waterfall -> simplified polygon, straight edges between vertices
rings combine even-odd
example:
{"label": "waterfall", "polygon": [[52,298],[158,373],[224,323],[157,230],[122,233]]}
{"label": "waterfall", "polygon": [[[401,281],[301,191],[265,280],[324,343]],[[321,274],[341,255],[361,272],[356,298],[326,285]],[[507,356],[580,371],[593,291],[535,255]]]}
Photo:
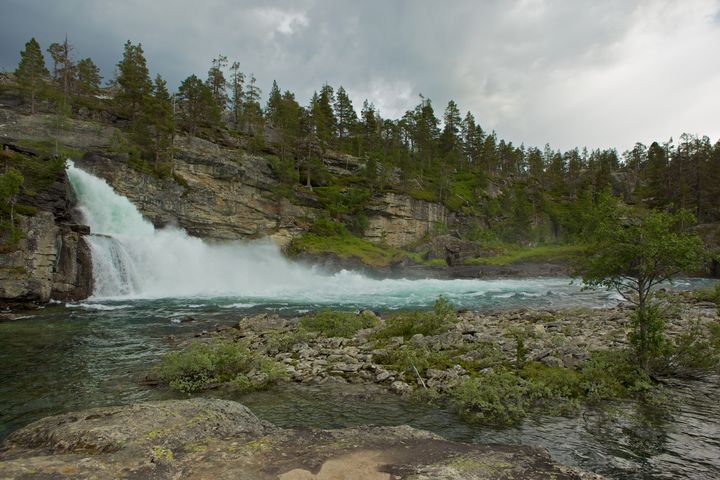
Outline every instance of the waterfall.
{"label": "waterfall", "polygon": [[212,244],[188,235],[183,229],[173,228],[156,229],[127,198],[118,194],[103,180],[69,163],[68,176],[75,190],[80,208],[92,233],[88,238],[91,247],[95,286],[94,297],[140,297],[144,298],[210,296],[264,296],[283,291],[297,289],[299,285],[316,284],[327,278],[306,267],[292,263],[283,257],[277,246],[268,241],[248,243],[235,242]]}
{"label": "waterfall", "polygon": [[127,198],[117,193],[103,180],[69,163],[67,173],[76,193],[79,206],[92,233],[87,237],[91,247],[94,281],[93,299],[213,298],[222,297],[239,298],[253,302],[288,302],[308,304],[347,304],[396,308],[412,305],[430,305],[441,293],[460,305],[482,302],[491,297],[501,301],[512,296],[544,297],[549,289],[567,289],[567,279],[481,280],[442,280],[370,279],[358,273],[345,271],[330,275],[290,261],[283,256],[277,246],[270,241],[210,243],[191,236],[179,228],[156,229]]}

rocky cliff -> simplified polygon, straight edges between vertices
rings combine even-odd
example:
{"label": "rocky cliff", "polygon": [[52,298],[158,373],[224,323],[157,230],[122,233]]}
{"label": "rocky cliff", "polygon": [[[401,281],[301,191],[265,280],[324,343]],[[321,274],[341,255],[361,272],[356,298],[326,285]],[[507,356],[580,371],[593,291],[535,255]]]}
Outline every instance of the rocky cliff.
{"label": "rocky cliff", "polygon": [[92,293],[92,270],[90,249],[83,236],[90,232],[86,226],[75,223],[73,211],[74,197],[67,178],[63,175],[61,179],[53,184],[50,188],[33,197],[24,198],[24,203],[37,209],[37,213],[32,216],[18,215],[17,221],[21,239],[16,244],[4,246],[0,253],[0,301],[25,302],[46,302],[51,299],[74,300],[85,298]]}
{"label": "rocky cliff", "polygon": [[[270,236],[282,245],[305,231],[308,225],[319,213],[311,192],[293,203],[277,193],[278,182],[267,157],[248,153],[230,142],[214,143],[199,138],[177,137],[173,175],[162,179],[129,166],[127,154],[111,153],[112,136],[117,127],[94,121],[65,118],[61,124],[50,114],[24,115],[8,108],[0,108],[0,138],[11,139],[18,143],[55,143],[70,150],[77,165],[106,180],[120,193],[126,196],[156,225],[176,224],[193,235],[205,238],[229,240]],[[416,199],[396,193],[384,193],[371,198],[367,213],[368,221],[365,238],[372,241],[381,241],[391,246],[403,246],[418,240],[441,224],[453,223],[454,217],[441,205]],[[356,158],[329,154],[325,160],[327,168],[337,175],[353,175],[363,166]]]}

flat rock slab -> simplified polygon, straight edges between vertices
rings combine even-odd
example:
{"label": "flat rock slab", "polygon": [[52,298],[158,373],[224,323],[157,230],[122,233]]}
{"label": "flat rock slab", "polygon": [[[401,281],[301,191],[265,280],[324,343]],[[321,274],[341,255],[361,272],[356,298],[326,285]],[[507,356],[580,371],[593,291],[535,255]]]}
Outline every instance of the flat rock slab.
{"label": "flat rock slab", "polygon": [[394,427],[361,427],[336,430],[302,429],[282,429],[259,419],[241,404],[225,400],[196,398],[96,409],[45,418],[11,434],[0,448],[0,479],[160,479],[327,480],[464,479],[595,479],[600,477],[554,463],[545,449],[514,445],[480,445],[451,442],[433,434],[406,426]]}

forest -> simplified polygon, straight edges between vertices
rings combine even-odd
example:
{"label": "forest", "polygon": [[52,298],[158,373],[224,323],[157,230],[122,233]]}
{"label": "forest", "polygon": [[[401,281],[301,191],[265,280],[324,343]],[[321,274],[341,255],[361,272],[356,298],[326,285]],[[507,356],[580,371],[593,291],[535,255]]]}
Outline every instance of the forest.
{"label": "forest", "polygon": [[[431,100],[420,94],[418,104],[398,119],[384,118],[368,99],[358,109],[343,86],[322,85],[306,105],[301,105],[292,90],[282,90],[276,81],[264,97],[253,74],[241,72],[240,63],[221,55],[212,59],[206,76],[189,75],[172,94],[161,74],[151,75],[141,44],[126,42],[114,75],[103,85],[101,72],[91,58],[76,59],[75,48],[66,40],[48,46],[49,68],[40,44],[33,38],[26,44],[14,75],[34,114],[41,103],[59,116],[71,116],[83,109],[106,112],[123,131],[114,140],[114,148],[127,152],[133,166],[159,176],[173,174],[173,144],[177,135],[204,138],[221,144],[231,137],[251,153],[268,156],[278,180],[277,194],[292,198],[302,191],[312,191],[319,197],[331,219],[353,234],[361,235],[365,224],[363,211],[370,198],[378,192],[397,191],[418,199],[441,203],[465,220],[462,235],[466,239],[527,245],[577,243],[591,235],[604,199],[613,198],[640,209],[689,210],[700,223],[716,222],[720,217],[720,142],[713,144],[709,138],[690,134],[646,144],[638,142],[631,150],[574,148],[563,152],[547,145],[543,147],[515,145],[481,126],[482,120],[469,111],[464,114],[453,99],[437,114]],[[359,175],[341,178],[331,173],[322,160],[330,153],[357,157],[363,166]],[[17,178],[4,175],[4,197],[8,197]]]}

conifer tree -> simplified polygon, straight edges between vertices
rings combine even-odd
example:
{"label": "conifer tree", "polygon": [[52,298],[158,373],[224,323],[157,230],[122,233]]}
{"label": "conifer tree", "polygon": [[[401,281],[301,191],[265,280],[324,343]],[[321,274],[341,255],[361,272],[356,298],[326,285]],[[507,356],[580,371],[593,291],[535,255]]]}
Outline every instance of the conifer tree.
{"label": "conifer tree", "polygon": [[43,87],[45,80],[49,73],[45,65],[45,61],[40,46],[34,37],[26,43],[25,48],[21,53],[21,59],[15,73],[20,87],[25,94],[30,96],[31,102],[31,114],[35,114],[35,107],[36,97]]}
{"label": "conifer tree", "polygon": [[99,91],[102,78],[100,71],[96,64],[89,57],[81,60],[77,63],[77,76],[74,83],[75,83],[76,92],[81,95],[94,95]]}
{"label": "conifer tree", "polygon": [[227,83],[223,70],[228,64],[227,56],[220,55],[212,60],[211,68],[209,69],[207,83],[211,90],[214,99],[219,108],[223,111],[226,109],[229,99],[226,91]]}
{"label": "conifer tree", "polygon": [[180,113],[181,124],[191,137],[197,135],[199,127],[203,126],[208,127],[213,127],[218,125],[220,121],[220,110],[216,103],[211,88],[200,80],[196,75],[191,75],[182,82],[178,90],[177,102]]}
{"label": "conifer tree", "polygon": [[128,40],[124,46],[123,57],[117,65],[117,77],[116,82],[118,87],[118,91],[115,96],[115,101],[121,111],[131,119],[134,119],[142,113],[142,107],[144,103],[152,93],[153,87],[143,50],[141,44],[134,45]]}
{"label": "conifer tree", "polygon": [[339,139],[347,138],[354,129],[357,123],[357,114],[354,109],[353,105],[345,89],[341,85],[337,91],[334,107],[335,113],[337,120],[337,128]]}
{"label": "conifer tree", "polygon": [[251,72],[249,82],[245,92],[244,103],[244,108],[246,127],[249,131],[253,131],[257,136],[261,136],[263,115],[262,108],[260,104],[262,90],[257,86],[255,76]]}
{"label": "conifer tree", "polygon": [[231,93],[230,102],[232,113],[232,117],[235,129],[239,129],[242,123],[243,112],[244,108],[244,87],[245,77],[244,73],[240,70],[240,66],[239,62],[234,62],[231,67],[230,87]]}
{"label": "conifer tree", "polygon": [[148,118],[152,131],[152,151],[156,165],[163,161],[169,161],[172,157],[172,148],[175,128],[172,101],[172,99],[168,91],[166,81],[158,74],[155,79],[153,87],[153,94],[150,102],[148,102]]}
{"label": "conifer tree", "polygon": [[334,92],[331,86],[325,84],[321,89],[319,94],[315,93],[311,100],[310,108],[312,123],[316,134],[323,148],[333,141],[335,136],[337,125],[332,106],[334,102]]}
{"label": "conifer tree", "polygon": [[282,107],[283,98],[276,80],[273,80],[273,84],[269,94],[268,101],[266,105],[265,112],[266,117],[268,120],[274,127],[279,128],[281,123],[280,114]]}

